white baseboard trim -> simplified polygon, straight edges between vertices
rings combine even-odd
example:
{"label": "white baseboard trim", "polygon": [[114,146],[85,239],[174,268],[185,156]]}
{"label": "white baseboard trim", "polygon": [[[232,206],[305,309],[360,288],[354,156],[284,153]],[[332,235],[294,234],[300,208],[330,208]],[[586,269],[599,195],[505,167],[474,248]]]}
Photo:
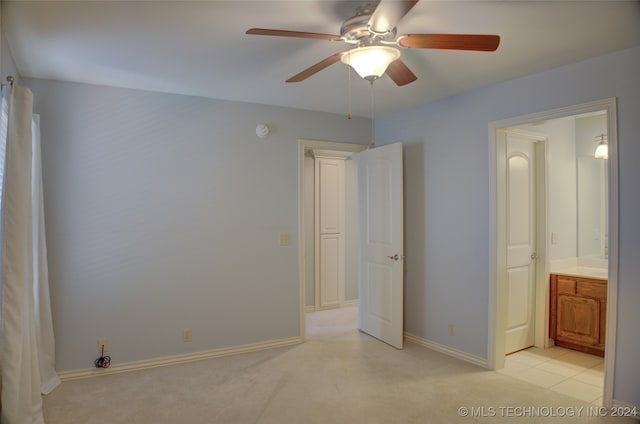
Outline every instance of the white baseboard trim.
{"label": "white baseboard trim", "polygon": [[306,313],[315,312],[316,310],[316,309],[315,305],[308,305],[304,307],[304,312]]}
{"label": "white baseboard trim", "polygon": [[406,341],[425,347],[470,363],[486,368],[490,368],[487,359],[474,355],[431,341],[425,339],[410,333],[405,332],[404,335]]}
{"label": "white baseboard trim", "polygon": [[113,365],[109,368],[103,369],[92,368],[66,371],[58,373],[61,381],[68,381],[135,371],[192,362],[264,350],[295,345],[303,342],[301,336],[283,339],[212,350],[152,359],[148,360],[136,361]]}
{"label": "white baseboard trim", "polygon": [[353,299],[355,300],[346,300],[341,303],[341,307],[347,307],[358,306],[358,299]]}

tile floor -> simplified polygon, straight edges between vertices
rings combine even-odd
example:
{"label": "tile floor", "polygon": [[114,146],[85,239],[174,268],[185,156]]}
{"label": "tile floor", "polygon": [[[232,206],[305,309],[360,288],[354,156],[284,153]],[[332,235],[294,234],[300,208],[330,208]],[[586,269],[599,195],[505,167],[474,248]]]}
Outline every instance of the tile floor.
{"label": "tile floor", "polygon": [[506,356],[506,366],[498,372],[511,376],[548,389],[557,392],[597,405],[602,405],[603,384],[604,376],[604,358],[559,347],[554,347],[547,349],[541,349],[533,347]]}

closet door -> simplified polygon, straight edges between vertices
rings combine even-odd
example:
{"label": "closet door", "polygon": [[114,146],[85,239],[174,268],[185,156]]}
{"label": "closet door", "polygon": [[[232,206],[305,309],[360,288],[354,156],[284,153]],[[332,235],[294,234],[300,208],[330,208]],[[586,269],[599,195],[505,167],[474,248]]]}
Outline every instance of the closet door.
{"label": "closet door", "polygon": [[315,192],[316,262],[316,308],[325,309],[339,307],[344,300],[345,254],[344,220],[345,215],[344,206],[344,159],[314,152],[315,156]]}

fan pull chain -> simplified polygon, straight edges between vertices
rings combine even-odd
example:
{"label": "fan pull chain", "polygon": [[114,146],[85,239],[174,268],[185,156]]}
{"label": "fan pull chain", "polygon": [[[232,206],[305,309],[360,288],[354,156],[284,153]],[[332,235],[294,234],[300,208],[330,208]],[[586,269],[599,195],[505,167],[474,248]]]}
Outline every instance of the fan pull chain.
{"label": "fan pull chain", "polygon": [[351,119],[351,70],[351,66],[347,66],[347,119]]}
{"label": "fan pull chain", "polygon": [[370,95],[371,102],[370,107],[371,105],[371,131],[372,137],[370,142],[370,146],[375,146],[375,125],[374,104],[374,98],[373,81],[371,81],[371,91],[370,89],[371,97]]}
{"label": "fan pull chain", "polygon": [[[346,66],[347,70],[348,78],[348,103],[347,108],[348,106],[348,112],[347,117],[350,121],[352,119],[352,115],[351,110],[352,105],[351,86],[351,66]],[[348,54],[350,55],[350,50]]]}

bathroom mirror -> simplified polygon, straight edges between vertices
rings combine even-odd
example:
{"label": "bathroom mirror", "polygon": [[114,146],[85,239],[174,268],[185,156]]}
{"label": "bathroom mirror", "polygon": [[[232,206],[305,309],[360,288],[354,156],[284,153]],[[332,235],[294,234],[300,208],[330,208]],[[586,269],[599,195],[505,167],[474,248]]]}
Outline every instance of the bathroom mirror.
{"label": "bathroom mirror", "polygon": [[577,243],[578,257],[604,259],[608,258],[608,201],[607,160],[584,155],[577,157]]}

